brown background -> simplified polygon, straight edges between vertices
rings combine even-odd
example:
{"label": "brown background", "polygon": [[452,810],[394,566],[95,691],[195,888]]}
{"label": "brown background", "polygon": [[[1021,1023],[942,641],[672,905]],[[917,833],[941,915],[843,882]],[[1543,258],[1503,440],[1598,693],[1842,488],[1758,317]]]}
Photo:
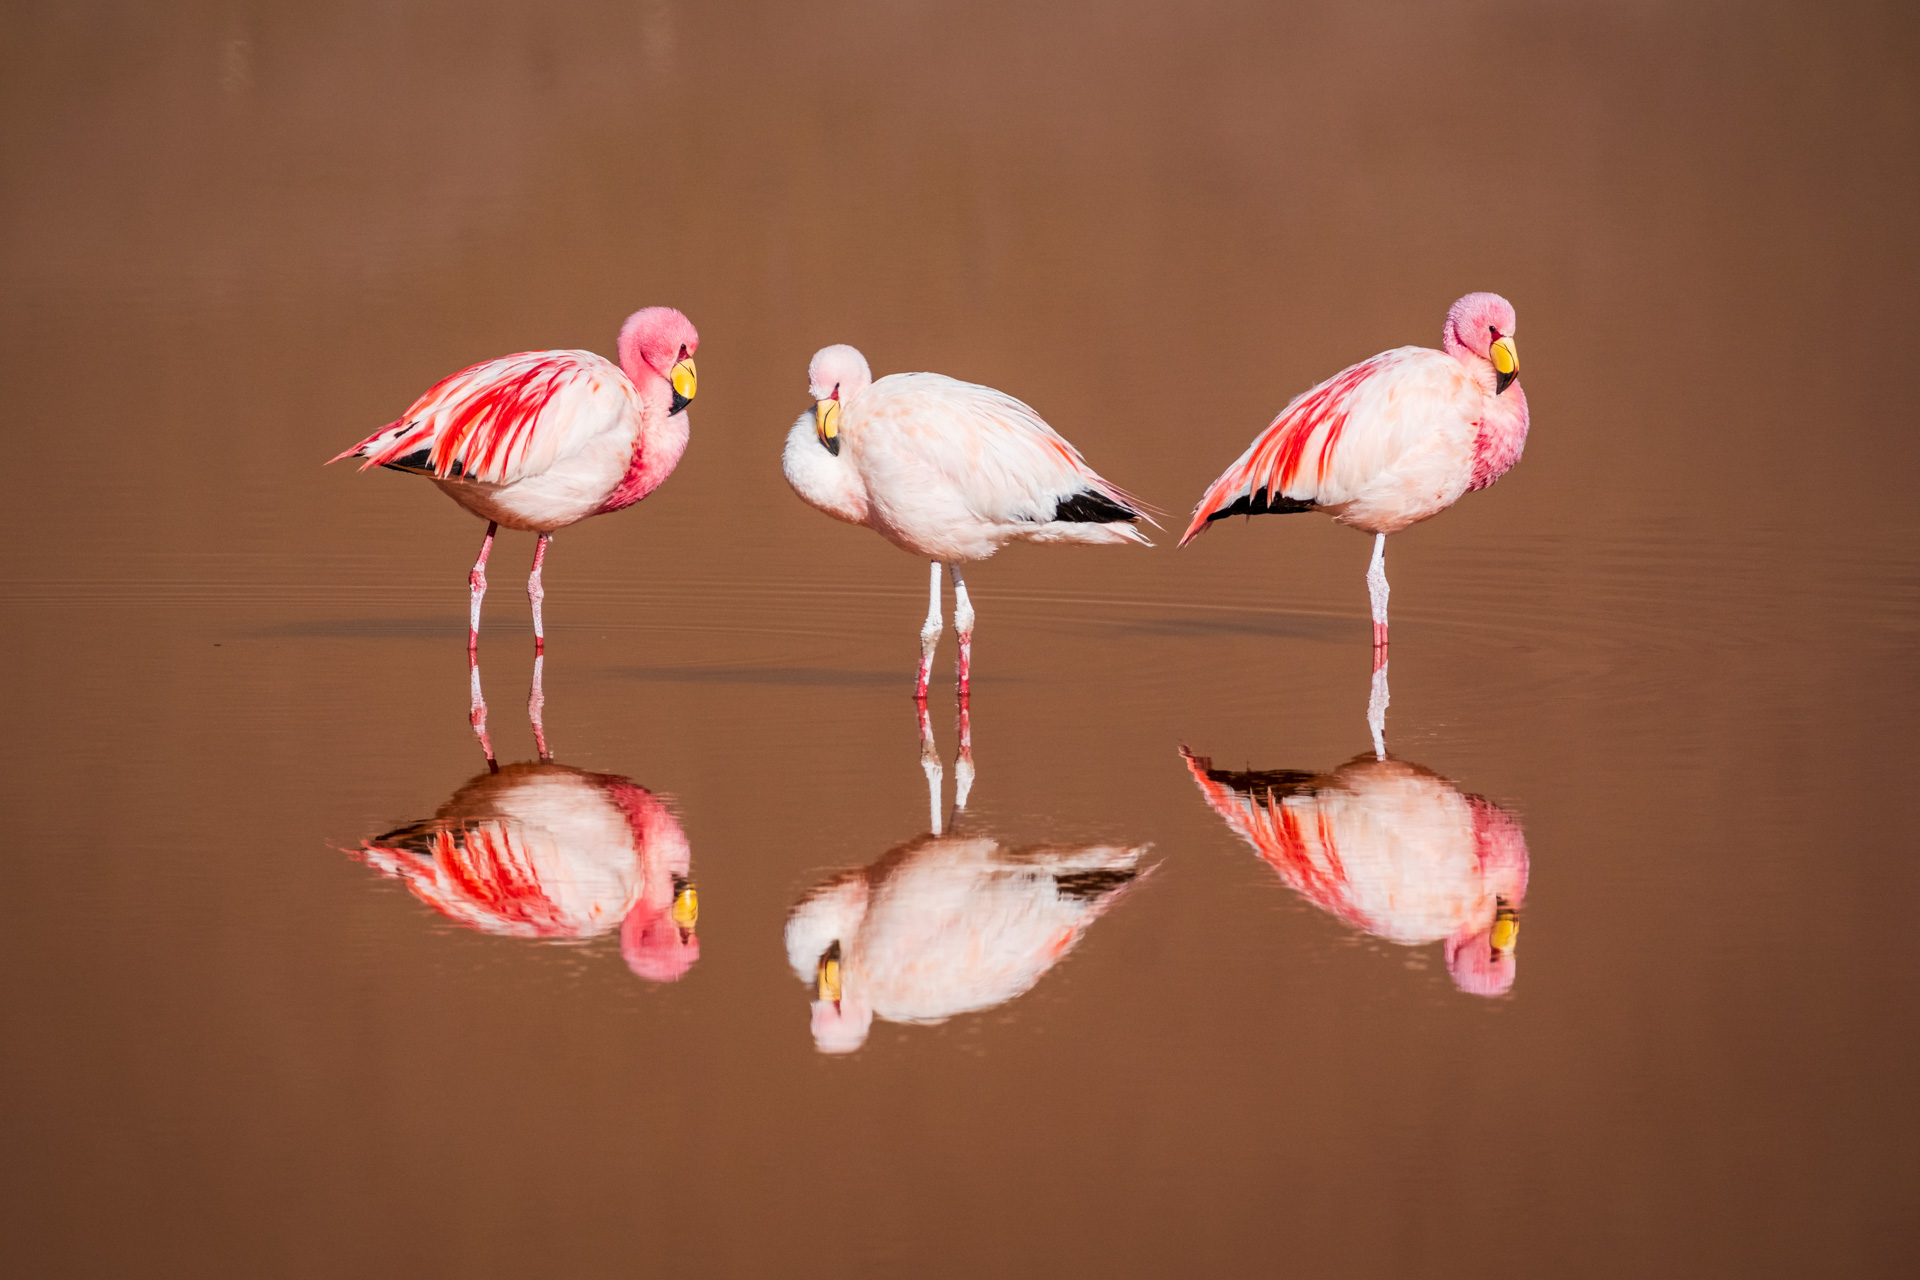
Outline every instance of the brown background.
{"label": "brown background", "polygon": [[[6,386],[5,805],[10,924],[0,935],[0,1229],[21,1275],[1904,1275],[1915,1252],[1913,749],[1920,572],[1911,381],[1920,173],[1920,39],[1904,6],[1773,4],[686,5],[16,5],[0,45],[0,374]],[[976,814],[1004,838],[1151,840],[1159,869],[1026,997],[936,1028],[881,1025],[852,1060],[817,1057],[779,939],[786,906],[832,868],[870,862],[926,821],[907,684],[925,567],[795,501],[776,466],[816,346],[850,340],[882,371],[931,367],[1027,398],[1110,476],[1178,517],[1289,395],[1379,348],[1436,341],[1446,304],[1472,288],[1514,299],[1535,426],[1525,462],[1496,488],[1394,541],[1393,748],[1523,819],[1533,868],[1514,995],[1488,1003],[1455,993],[1438,954],[1365,940],[1290,894],[1203,806],[1176,754],[1182,742],[1229,765],[1329,769],[1366,745],[1365,542],[1314,517],[1219,528],[1190,550],[1018,548],[977,570]],[[465,726],[464,579],[480,527],[417,480],[318,466],[461,365],[527,347],[610,347],[628,310],[677,304],[703,332],[693,444],[673,481],[636,511],[562,533],[548,567],[548,722],[558,757],[668,794],[688,830],[702,895],[702,960],[678,986],[647,988],[605,943],[561,949],[462,932],[340,851],[440,804],[481,763]],[[497,550],[483,656],[499,746],[526,755],[524,536]]]}

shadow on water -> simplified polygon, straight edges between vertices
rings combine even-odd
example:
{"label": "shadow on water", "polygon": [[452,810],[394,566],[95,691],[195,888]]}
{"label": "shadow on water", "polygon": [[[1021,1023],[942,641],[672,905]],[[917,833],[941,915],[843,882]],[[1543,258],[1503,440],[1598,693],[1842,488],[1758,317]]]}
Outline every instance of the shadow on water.
{"label": "shadow on water", "polygon": [[1355,928],[1401,946],[1418,947],[1441,941],[1449,974],[1461,992],[1495,997],[1510,992],[1516,976],[1519,914],[1528,886],[1529,856],[1522,827],[1510,813],[1482,797],[1468,794],[1427,768],[1388,756],[1382,739],[1387,692],[1385,661],[1374,672],[1368,719],[1377,747],[1326,773],[1297,769],[1222,769],[1183,747],[1181,756],[1209,807],[1300,897]]}
{"label": "shadow on water", "polygon": [[1140,863],[1149,846],[1105,843],[1010,845],[966,822],[966,803],[974,777],[968,708],[961,704],[954,807],[951,822],[941,822],[942,769],[924,704],[920,707],[921,759],[929,789],[930,831],[895,847],[865,867],[841,871],[807,891],[788,913],[784,936],[790,968],[812,988],[811,1025],[816,1048],[825,1053],[848,1053],[863,1047],[875,1018],[899,1023],[932,1024],[1004,1004],[1027,992],[1072,950],[1086,930],[1152,869]]}
{"label": "shadow on water", "polygon": [[409,822],[364,841],[355,856],[385,875],[402,881],[416,897],[450,920],[474,930],[500,936],[559,942],[584,942],[618,930],[621,955],[635,975],[653,982],[673,982],[684,976],[699,956],[697,895],[691,875],[689,842],[680,823],[659,798],[621,775],[583,770],[555,763],[546,750],[540,659],[536,659],[529,707],[541,759],[499,766],[492,753],[477,663],[472,668],[473,709],[470,721],[486,756],[487,769],[461,786],[430,818]]}

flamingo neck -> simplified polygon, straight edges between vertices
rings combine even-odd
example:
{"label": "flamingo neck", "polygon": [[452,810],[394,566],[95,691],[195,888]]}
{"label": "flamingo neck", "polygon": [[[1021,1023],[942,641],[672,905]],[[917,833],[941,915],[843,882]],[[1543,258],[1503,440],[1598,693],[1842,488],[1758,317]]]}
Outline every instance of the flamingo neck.
{"label": "flamingo neck", "polygon": [[1528,409],[1523,387],[1516,381],[1501,395],[1485,394],[1482,415],[1474,446],[1473,470],[1468,490],[1482,489],[1495,482],[1518,462],[1524,449],[1529,423]]}
{"label": "flamingo neck", "polygon": [[685,451],[689,438],[689,421],[687,411],[669,416],[670,387],[661,376],[643,373],[642,378],[634,380],[640,403],[640,424],[629,466],[595,514],[620,510],[645,498],[673,472]]}

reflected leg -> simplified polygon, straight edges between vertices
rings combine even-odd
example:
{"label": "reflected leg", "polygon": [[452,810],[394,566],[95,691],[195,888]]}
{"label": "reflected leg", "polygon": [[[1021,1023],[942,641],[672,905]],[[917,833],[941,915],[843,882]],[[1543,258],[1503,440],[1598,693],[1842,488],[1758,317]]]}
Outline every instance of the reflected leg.
{"label": "reflected leg", "polygon": [[551,533],[543,533],[538,538],[527,590],[531,605],[535,640],[535,650],[537,656],[544,652],[544,638],[542,608],[544,593],[542,581],[542,568],[545,554],[553,536]]}
{"label": "reflected leg", "polygon": [[941,613],[941,564],[936,561],[931,563],[931,577],[929,613],[920,633],[922,652],[918,673],[915,697],[923,706],[927,697],[932,661],[938,639],[943,629]]}
{"label": "reflected leg", "polygon": [[930,811],[930,833],[936,836],[942,834],[941,801],[943,769],[933,737],[927,708],[922,698],[918,713],[921,738],[921,764],[928,782]]}
{"label": "reflected leg", "polygon": [[539,759],[543,763],[552,763],[552,755],[547,742],[543,722],[544,698],[542,681],[544,656],[537,653],[533,667],[532,681],[528,704],[528,711]]}
{"label": "reflected leg", "polygon": [[469,576],[471,594],[469,651],[472,655],[477,649],[478,626],[480,622],[482,601],[487,588],[487,582],[484,569],[492,548],[497,529],[497,522],[490,521],[478,558]]}
{"label": "reflected leg", "polygon": [[956,763],[956,786],[954,807],[956,818],[965,809],[975,775],[970,736],[970,713],[967,699],[962,695],[958,705],[958,747]]}
{"label": "reflected leg", "polygon": [[958,563],[949,563],[948,569],[952,579],[954,594],[954,619],[959,648],[956,670],[957,676],[957,693],[964,707],[969,694],[971,655],[971,642],[974,620],[974,614]]}
{"label": "reflected leg", "polygon": [[1388,643],[1388,607],[1389,587],[1384,568],[1384,552],[1385,534],[1377,534],[1374,550],[1367,575],[1373,623],[1374,643],[1376,650],[1384,650]]}
{"label": "reflected leg", "polygon": [[477,657],[470,649],[470,724],[484,752],[490,771],[497,771],[497,763],[486,728],[487,708],[482,691]]}

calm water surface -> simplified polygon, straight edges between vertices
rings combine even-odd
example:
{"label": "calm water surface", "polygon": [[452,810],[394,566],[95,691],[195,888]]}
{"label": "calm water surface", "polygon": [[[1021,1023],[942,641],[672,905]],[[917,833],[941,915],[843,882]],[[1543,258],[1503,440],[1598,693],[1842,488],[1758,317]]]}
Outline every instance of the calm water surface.
{"label": "calm water surface", "polygon": [[[1912,395],[1920,168],[1920,44],[1913,19],[1885,6],[1358,5],[709,7],[654,2],[598,6],[27,7],[0,46],[0,263],[11,543],[0,637],[10,912],[0,1048],[8,1269],[22,1275],[1906,1275],[1916,1255],[1914,716],[1920,585]],[[936,687],[926,745],[909,696],[925,566],[793,499],[776,464],[815,347],[854,341],[881,371],[938,368],[1027,398],[1112,478],[1178,517],[1292,393],[1377,349],[1435,341],[1448,302],[1483,287],[1518,304],[1535,431],[1513,474],[1390,544],[1395,628],[1384,763],[1371,757],[1364,539],[1314,516],[1222,525],[1190,549],[1016,547],[968,574],[980,617],[966,769],[950,683]],[[610,346],[628,310],[677,304],[703,332],[692,445],[677,475],[640,508],[562,532],[548,561],[543,767],[525,709],[533,670],[519,534],[497,547],[479,668],[497,774],[470,730],[464,580],[481,528],[418,479],[319,466],[454,368],[515,349]],[[840,1011],[815,1011],[833,942]],[[965,964],[965,939],[991,939],[992,975]]]}

